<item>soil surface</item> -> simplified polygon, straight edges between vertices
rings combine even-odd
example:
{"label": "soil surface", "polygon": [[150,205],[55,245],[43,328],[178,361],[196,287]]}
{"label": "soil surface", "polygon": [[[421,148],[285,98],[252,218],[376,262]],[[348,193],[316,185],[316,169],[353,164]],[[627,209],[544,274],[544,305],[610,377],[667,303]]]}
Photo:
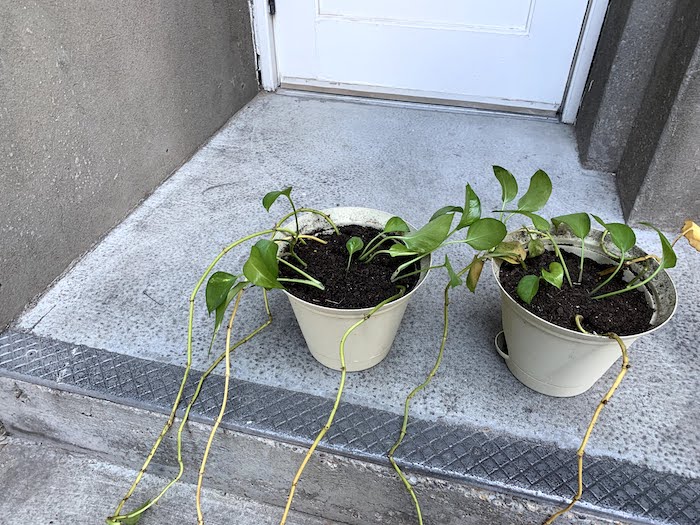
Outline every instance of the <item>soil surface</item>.
{"label": "soil surface", "polygon": [[[516,289],[521,278],[526,275],[539,275],[542,268],[548,269],[550,263],[559,260],[553,252],[546,252],[541,256],[526,260],[527,269],[504,262],[501,266],[499,277],[502,285],[511,297],[525,308],[539,317],[559,326],[578,331],[574,321],[575,314],[582,314],[584,319],[583,325],[586,330],[601,334],[611,332],[621,335],[629,335],[641,333],[649,329],[653,311],[647,303],[645,296],[641,289],[602,299],[591,299],[589,292],[600,282],[608,278],[598,273],[611,267],[588,259],[585,260],[582,284],[570,287],[565,277],[561,290],[542,280],[537,294],[529,306],[517,296]],[[580,257],[564,251],[564,259],[574,284],[578,276]],[[597,294],[621,289],[626,284],[621,277],[621,272]]]}
{"label": "soil surface", "polygon": [[[378,255],[368,263],[358,261],[359,252],[354,253],[350,267],[346,273],[348,257],[346,242],[353,236],[360,237],[366,244],[380,232],[376,229],[362,226],[349,225],[339,227],[340,235],[333,233],[316,235],[328,244],[323,244],[308,239],[305,244],[299,243],[294,251],[309,266],[302,269],[300,263],[288,255],[283,258],[325,284],[325,291],[306,285],[293,283],[283,283],[290,293],[306,301],[327,307],[340,309],[373,307],[398,292],[397,283],[407,287],[406,294],[415,287],[419,278],[418,274],[391,283],[390,277],[397,268],[409,259],[405,257],[393,258],[385,254]],[[280,264],[280,277],[299,278],[299,275],[286,265]],[[417,262],[412,269],[405,269],[403,274],[421,268]],[[387,242],[382,248],[387,249],[391,246]]]}

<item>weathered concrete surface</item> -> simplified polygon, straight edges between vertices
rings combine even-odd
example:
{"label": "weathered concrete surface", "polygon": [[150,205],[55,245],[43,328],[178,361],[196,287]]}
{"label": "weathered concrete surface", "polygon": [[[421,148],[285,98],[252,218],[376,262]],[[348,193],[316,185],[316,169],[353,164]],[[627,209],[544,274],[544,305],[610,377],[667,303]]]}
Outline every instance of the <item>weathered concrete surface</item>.
{"label": "weathered concrete surface", "polygon": [[2,329],[37,294],[122,218],[187,158],[258,91],[247,1],[241,0],[86,2],[28,0],[20,2],[0,1],[0,206],[0,325]]}
{"label": "weathered concrete surface", "polygon": [[667,228],[677,228],[688,218],[698,219],[700,215],[700,128],[698,124],[700,117],[700,3],[692,0],[678,1],[671,26],[653,71],[652,77],[618,171],[618,188],[623,209],[628,220],[632,222],[646,220]]}
{"label": "weathered concrete surface", "polygon": [[[543,213],[548,216],[589,209],[609,221],[623,220],[612,176],[580,168],[571,128],[557,123],[489,116],[446,113],[262,94],[50,291],[37,306],[20,320],[20,327],[48,337],[183,366],[187,323],[187,298],[205,268],[222,247],[246,233],[263,229],[288,209],[280,202],[267,215],[259,201],[271,189],[292,185],[297,203],[310,206],[363,205],[399,214],[414,224],[423,224],[440,205],[463,203],[465,182],[471,182],[487,211],[499,206],[500,190],[490,168],[495,162],[512,169],[523,187],[534,170],[543,167],[554,180],[553,197]],[[612,369],[586,395],[556,400],[529,390],[514,378],[492,346],[500,328],[499,292],[486,267],[476,295],[461,287],[452,294],[449,336],[441,369],[429,388],[414,398],[411,412],[422,419],[466,424],[527,438],[545,439],[567,449],[577,449],[593,410],[617,373]],[[630,354],[633,367],[600,420],[588,448],[591,454],[629,460],[658,470],[700,476],[700,405],[696,402],[700,364],[694,357],[700,290],[700,257],[679,242],[679,267],[670,273],[683,279],[678,292],[681,306],[669,326],[635,343]],[[405,395],[425,377],[434,363],[440,341],[443,275],[435,271],[411,302],[388,359],[371,370],[349,375],[344,400],[400,414]],[[236,378],[334,398],[339,374],[318,364],[309,354],[284,294],[270,293],[274,324],[235,354],[233,365]],[[201,301],[195,317],[195,366],[203,370],[212,362],[207,353],[212,324]],[[258,292],[244,299],[236,323],[241,336],[265,320]],[[219,267],[223,270],[239,269],[250,248],[230,252]],[[659,253],[655,232],[640,232],[639,246]],[[448,252],[454,265],[469,263],[473,252],[457,248]]]}
{"label": "weathered concrete surface", "polygon": [[625,0],[610,2],[575,125],[576,135],[582,162],[586,167],[611,172],[617,171],[645,93],[646,87],[652,78],[655,62],[663,43],[678,0]]}
{"label": "weathered concrete surface", "polygon": [[[0,413],[10,435],[41,442],[43,447],[14,451],[12,442],[0,452],[0,467],[4,473],[0,480],[1,493],[11,495],[0,502],[19,516],[29,516],[38,509],[41,517],[52,511],[50,504],[56,501],[58,509],[73,515],[81,509],[69,496],[85,489],[85,501],[96,508],[85,509],[92,516],[106,516],[129,487],[166,419],[165,415],[0,377]],[[294,509],[305,514],[324,518],[324,523],[404,525],[417,522],[409,497],[392,469],[319,452],[308,464],[294,500]],[[206,472],[206,487],[215,509],[227,504],[239,507],[242,498],[275,507],[284,506],[291,481],[305,454],[305,449],[225,430],[217,435]],[[413,476],[426,523],[445,525],[530,525],[542,522],[554,507],[536,502],[522,494],[509,494],[481,488],[462,486],[445,480]],[[164,441],[151,466],[151,472],[160,479],[152,479],[135,495],[135,503],[147,499],[177,472],[175,438],[172,432]],[[183,459],[186,466],[185,483],[196,483],[196,474],[210,426],[190,421],[183,437]],[[192,488],[182,487],[158,507],[158,516],[167,516],[184,506],[176,497],[185,498],[185,505],[192,505]],[[581,507],[556,522],[563,524],[589,525],[611,523],[607,520],[593,517]],[[50,446],[58,444],[89,455],[92,459],[54,451]],[[31,468],[46,461],[47,469]],[[157,519],[143,523],[167,523]],[[97,519],[77,523],[99,523]],[[120,465],[128,469],[113,467],[108,464]],[[297,523],[322,523],[301,520]],[[227,492],[225,499],[217,490]],[[214,519],[218,511],[210,510]]]}
{"label": "weathered concrete surface", "polygon": [[[0,492],[3,496],[0,500],[0,513],[3,525],[47,525],[56,524],[93,525],[105,523],[105,518],[115,510],[117,504],[136,475],[136,471],[109,463],[74,451],[65,450],[52,445],[10,438],[5,448],[0,450]],[[282,510],[276,507],[259,503],[229,491],[205,488],[202,493],[202,509],[207,525],[272,525],[278,523]],[[187,484],[178,484],[156,505],[143,514],[140,525],[163,525],[169,523],[196,523],[195,486]],[[293,512],[287,522],[291,525],[330,525],[341,523]],[[142,483],[144,490],[151,494],[157,493],[169,480],[147,474]]]}

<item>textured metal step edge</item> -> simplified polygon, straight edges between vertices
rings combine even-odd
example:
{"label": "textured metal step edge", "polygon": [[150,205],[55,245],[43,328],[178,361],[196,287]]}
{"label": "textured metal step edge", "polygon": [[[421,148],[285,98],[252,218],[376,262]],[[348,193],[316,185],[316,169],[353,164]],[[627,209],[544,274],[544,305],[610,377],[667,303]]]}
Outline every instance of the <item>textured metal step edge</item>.
{"label": "textured metal step edge", "polygon": [[[414,419],[410,422],[408,435],[396,455],[398,463],[412,472],[465,482],[478,487],[498,490],[548,503],[566,500],[575,492],[577,480],[574,451],[559,449],[553,445],[463,426]],[[184,368],[41,337],[28,333],[10,330],[0,334],[0,375],[136,407],[161,412],[169,410],[182,377]],[[700,522],[700,480],[656,471],[634,464],[609,458],[587,456],[583,508],[602,517],[645,523],[695,524]],[[333,402],[325,398],[233,379],[230,401],[222,426],[234,430],[299,445],[308,445],[325,422]],[[326,452],[386,465],[386,452],[396,439],[401,417],[388,412],[342,402],[333,426],[319,447]],[[213,376],[205,384],[191,416],[195,420],[208,423],[216,416],[223,389],[223,377]],[[187,398],[193,393],[198,374],[193,372],[186,389]]]}

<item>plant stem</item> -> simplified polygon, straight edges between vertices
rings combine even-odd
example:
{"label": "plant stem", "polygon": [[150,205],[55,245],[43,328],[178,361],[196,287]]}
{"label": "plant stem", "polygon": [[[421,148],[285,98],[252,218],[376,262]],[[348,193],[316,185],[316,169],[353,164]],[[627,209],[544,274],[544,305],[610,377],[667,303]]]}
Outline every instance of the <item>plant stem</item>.
{"label": "plant stem", "polygon": [[[599,403],[595,410],[581,444],[576,454],[578,461],[578,489],[568,506],[552,514],[542,525],[550,525],[559,517],[569,511],[582,496],[583,490],[583,458],[587,444],[591,436],[593,429],[602,410],[609,402],[631,365],[630,365],[626,346],[622,340],[617,334],[611,333],[607,333],[605,336],[615,340],[620,347],[622,355],[622,362],[621,369],[611,387]],[[576,326],[580,326],[579,321]],[[580,314],[577,318],[581,317]]]}
{"label": "plant stem", "polygon": [[622,294],[645,285],[649,282],[664,268],[662,259],[662,261],[657,268],[650,276],[642,281],[630,286],[629,285],[622,289],[596,296],[590,298],[594,299],[600,299],[610,297],[616,295]]}
{"label": "plant stem", "polygon": [[581,239],[581,245],[580,264],[578,278],[578,284],[581,284],[583,276],[584,266],[585,241],[584,239]]}
{"label": "plant stem", "polygon": [[[187,360],[181,383],[168,419],[161,432],[157,438],[144,463],[131,486],[116,508],[113,516],[118,516],[128,500],[133,494],[136,488],[143,477],[151,461],[165,436],[174,423],[177,410],[181,401],[186,383],[191,369],[192,359],[192,342],[194,311],[194,304],[195,298],[206,278],[216,265],[230,250],[243,243],[256,237],[266,235],[273,232],[275,230],[269,229],[263,231],[257,232],[231,243],[222,250],[207,268],[197,283],[189,299],[188,337],[187,344]],[[149,505],[143,508],[142,512],[156,502],[152,501]]]}
{"label": "plant stem", "polygon": [[333,408],[330,413],[327,422],[318,434],[305,456],[292,482],[283,515],[279,525],[285,525],[290,510],[297,485],[306,466],[319,443],[330,428],[332,424],[340,403],[347,375],[347,370],[345,360],[345,344],[347,339],[351,333],[365,322],[384,305],[403,296],[407,288],[399,286],[400,291],[393,296],[381,302],[370,311],[359,321],[353,324],[343,335],[340,342],[339,352],[341,365],[341,377]]}
{"label": "plant stem", "polygon": [[[336,234],[340,234],[338,228],[332,220],[330,216],[318,210],[310,208],[301,208],[296,211],[296,214],[301,213],[311,213],[319,216],[326,220],[333,229]],[[276,223],[275,228],[279,227],[290,217],[295,214],[295,212],[292,212],[285,215]]]}
{"label": "plant stem", "polygon": [[607,229],[603,232],[600,242],[600,247],[604,252],[607,256],[614,260],[616,260],[620,258],[624,258],[624,253],[620,256],[618,256],[610,251],[605,244],[605,239],[608,234],[609,233]]}
{"label": "plant stem", "polygon": [[403,420],[399,437],[387,454],[389,460],[410,495],[415,507],[418,519],[420,525],[423,525],[422,513],[418,499],[413,488],[404,474],[394,459],[394,454],[401,444],[407,433],[407,427],[409,415],[410,402],[414,396],[428,385],[439,369],[443,356],[448,334],[448,317],[449,295],[450,283],[445,287],[444,294],[443,319],[443,331],[441,343],[436,362],[423,383],[413,389],[405,399]]}
{"label": "plant stem", "polygon": [[282,263],[291,268],[304,277],[309,281],[296,279],[279,278],[278,280],[281,282],[290,282],[305,283],[320,289],[323,290],[325,289],[324,285],[319,281],[308,274],[282,258],[278,258],[278,261]]}
{"label": "plant stem", "polygon": [[623,265],[624,265],[625,261],[624,256],[620,261],[618,265],[609,277],[601,283],[596,286],[589,294],[592,295],[602,288],[612,280],[619,272]]}
{"label": "plant stem", "polygon": [[223,398],[218,416],[211,430],[200,466],[196,491],[196,507],[198,518],[198,525],[204,525],[204,520],[201,508],[201,493],[206,465],[215,434],[223,418],[228,400],[228,395],[230,380],[230,364],[231,334],[233,325],[244,290],[241,290],[237,295],[236,299],[227,329],[226,337],[225,356],[225,374]]}
{"label": "plant stem", "polygon": [[399,280],[402,279],[418,274],[422,273],[425,271],[433,270],[442,268],[446,267],[443,265],[440,265],[436,266],[431,266],[424,270],[422,268],[400,276],[397,276],[395,280]]}
{"label": "plant stem", "polygon": [[370,250],[363,250],[360,256],[360,260],[364,262],[368,262],[372,260],[378,253],[388,253],[388,250],[378,251],[378,248],[388,240],[396,240],[399,238],[395,236],[385,236]]}
{"label": "plant stem", "polygon": [[420,261],[426,255],[422,254],[400,265],[394,272],[391,277],[391,280],[394,281],[399,278],[398,276],[401,271],[409,267],[413,264]]}

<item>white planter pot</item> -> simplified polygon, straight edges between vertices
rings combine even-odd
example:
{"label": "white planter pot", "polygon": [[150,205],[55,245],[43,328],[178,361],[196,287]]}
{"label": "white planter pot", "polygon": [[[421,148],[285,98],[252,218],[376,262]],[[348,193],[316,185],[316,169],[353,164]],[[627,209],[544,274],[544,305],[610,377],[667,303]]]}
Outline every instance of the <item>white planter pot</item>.
{"label": "white planter pot", "polygon": [[[621,356],[619,345],[613,340],[605,336],[585,334],[557,326],[538,317],[517,303],[503,288],[498,277],[500,264],[494,261],[492,269],[501,292],[503,332],[506,348],[502,337],[497,337],[496,347],[514,376],[531,389],[550,396],[567,397],[578,395],[588,390]],[[668,274],[662,270],[646,287],[647,301],[654,310],[649,329],[643,333],[622,337],[628,348],[640,337],[656,330],[668,321],[675,311],[677,300],[675,288]],[[593,231],[585,241],[585,256],[599,262],[613,264],[600,247],[601,232]],[[564,233],[554,238],[562,250],[580,254],[581,240]],[[506,240],[527,241],[523,232],[514,232]],[[633,257],[640,257],[646,254],[635,246],[630,252]],[[615,254],[615,248],[610,245],[610,249]],[[635,272],[641,270],[632,266]]]}
{"label": "white planter pot", "polygon": [[[430,257],[426,256],[421,262],[423,272],[417,285],[406,295],[386,305],[376,312],[364,323],[352,332],[346,341],[345,348],[346,371],[360,371],[374,366],[383,360],[389,352],[411,296],[425,281],[430,263]],[[294,312],[311,354],[323,365],[336,370],[341,370],[339,347],[341,338],[349,327],[364,317],[373,308],[351,309],[339,309],[320,306],[300,299],[285,291]],[[324,210],[338,226],[353,225],[367,226],[382,229],[392,214],[367,208],[347,207]],[[332,231],[325,220],[316,215],[306,214],[299,217],[299,227],[303,234],[321,230]],[[284,228],[295,229],[293,219],[284,224]]]}

